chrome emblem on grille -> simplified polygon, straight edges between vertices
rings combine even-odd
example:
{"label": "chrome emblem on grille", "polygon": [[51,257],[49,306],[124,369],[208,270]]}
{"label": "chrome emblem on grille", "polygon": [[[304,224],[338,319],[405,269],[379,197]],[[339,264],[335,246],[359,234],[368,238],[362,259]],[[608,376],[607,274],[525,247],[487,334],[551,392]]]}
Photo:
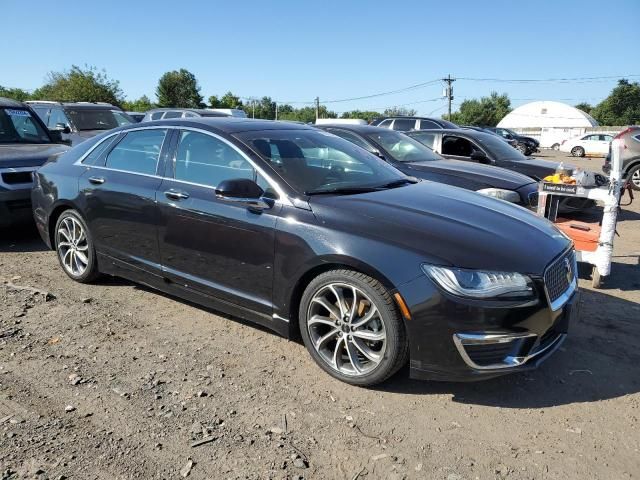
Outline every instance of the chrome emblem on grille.
{"label": "chrome emblem on grille", "polygon": [[564,259],[564,260],[566,275],[567,280],[568,284],[571,284],[573,279],[573,273],[572,269],[571,262],[568,257]]}

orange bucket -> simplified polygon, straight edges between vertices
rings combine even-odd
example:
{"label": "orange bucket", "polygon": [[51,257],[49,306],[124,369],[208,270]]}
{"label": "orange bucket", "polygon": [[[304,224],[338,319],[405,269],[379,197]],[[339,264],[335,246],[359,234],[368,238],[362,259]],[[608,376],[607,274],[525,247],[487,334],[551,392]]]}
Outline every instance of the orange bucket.
{"label": "orange bucket", "polygon": [[573,240],[576,250],[585,251],[595,251],[597,250],[601,229],[600,225],[597,223],[590,223],[563,218],[557,218],[555,223],[556,227],[563,231],[568,236]]}

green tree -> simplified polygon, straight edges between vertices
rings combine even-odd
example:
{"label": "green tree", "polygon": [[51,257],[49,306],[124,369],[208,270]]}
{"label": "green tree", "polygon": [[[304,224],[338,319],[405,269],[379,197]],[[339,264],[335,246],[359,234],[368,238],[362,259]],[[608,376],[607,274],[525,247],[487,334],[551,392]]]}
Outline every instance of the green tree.
{"label": "green tree", "polygon": [[574,107],[588,114],[593,110],[593,106],[588,103],[584,102],[583,102],[576,105]]}
{"label": "green tree", "polygon": [[[306,123],[313,123],[316,119],[316,111],[315,106],[311,106],[307,107],[303,107],[299,109],[294,109],[290,112],[285,112],[279,107],[279,120],[289,120],[298,121]],[[319,108],[319,118],[337,118],[337,113],[330,111],[324,106],[322,104]]]}
{"label": "green tree", "polygon": [[590,113],[601,125],[617,126],[632,125],[640,122],[640,85],[637,81],[632,83],[625,79],[620,79],[618,84],[612,91],[609,96],[596,106]]}
{"label": "green tree", "polygon": [[238,96],[234,95],[231,91],[229,91],[220,98],[214,95],[210,96],[208,99],[208,103],[210,108],[226,108],[243,109],[244,107],[242,100]]}
{"label": "green tree", "polygon": [[127,111],[144,112],[153,108],[155,108],[155,106],[147,96],[143,94],[143,96],[137,99],[130,101],[127,100],[123,101],[121,105],[123,109]]}
{"label": "green tree", "polygon": [[347,119],[362,119],[368,121],[366,122],[371,122],[373,119],[382,117],[383,115],[382,113],[374,111],[366,111],[355,110],[351,111],[343,112],[340,118]]}
{"label": "green tree", "polygon": [[0,97],[10,98],[19,101],[23,101],[28,100],[32,97],[27,91],[20,88],[9,88],[0,86]]}
{"label": "green tree", "polygon": [[119,106],[124,100],[124,96],[118,81],[109,78],[104,70],[98,71],[96,67],[87,66],[83,69],[74,65],[67,71],[49,73],[46,84],[34,91],[31,99],[74,102],[72,101],[107,102]]}
{"label": "green tree", "polygon": [[506,93],[501,95],[496,92],[492,92],[489,97],[483,97],[479,99],[464,100],[461,104],[458,112],[452,113],[450,121],[463,125],[494,126],[505,116],[511,111],[510,99]]}
{"label": "green tree", "polygon": [[159,107],[196,108],[204,108],[203,98],[200,93],[200,89],[196,77],[192,73],[185,69],[181,69],[178,71],[171,71],[164,73],[159,80],[156,92]]}
{"label": "green tree", "polygon": [[400,116],[415,116],[418,112],[414,109],[410,109],[403,107],[391,107],[384,110],[383,116],[387,117]]}

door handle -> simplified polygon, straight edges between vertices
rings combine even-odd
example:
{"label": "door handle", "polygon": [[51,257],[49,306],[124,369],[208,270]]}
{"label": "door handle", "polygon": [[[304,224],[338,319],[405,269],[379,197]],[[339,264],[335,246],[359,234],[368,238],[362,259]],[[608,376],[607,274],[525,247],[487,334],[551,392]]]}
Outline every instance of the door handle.
{"label": "door handle", "polygon": [[175,200],[181,200],[189,198],[189,196],[187,193],[180,191],[173,190],[169,190],[164,192],[165,196],[170,199]]}
{"label": "door handle", "polygon": [[88,180],[91,184],[98,185],[105,183],[105,179],[102,177],[89,177]]}

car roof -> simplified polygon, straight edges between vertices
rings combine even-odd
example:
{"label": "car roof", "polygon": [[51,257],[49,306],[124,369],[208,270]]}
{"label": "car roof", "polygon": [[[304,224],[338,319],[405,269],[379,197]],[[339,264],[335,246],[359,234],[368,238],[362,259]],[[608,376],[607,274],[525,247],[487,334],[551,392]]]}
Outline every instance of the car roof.
{"label": "car roof", "polygon": [[[384,131],[395,131],[387,128],[369,125],[353,124],[348,124],[337,123],[333,124],[327,124],[317,125],[314,127],[323,129],[330,128],[336,128],[365,134],[368,133],[374,133]],[[399,133],[404,133],[402,132],[396,132]]]}
{"label": "car roof", "polygon": [[[251,131],[272,130],[314,130],[314,127],[289,122],[243,118],[237,117],[224,116],[222,117],[195,117],[184,119],[170,119],[144,122],[144,127],[159,126],[169,126],[202,128],[214,132],[219,132],[229,134]],[[120,128],[123,130],[141,128],[141,123],[134,123]]]}
{"label": "car roof", "polygon": [[32,106],[41,105],[59,105],[63,107],[70,107],[76,109],[103,109],[114,110],[112,109],[120,110],[120,108],[114,105],[108,103],[100,102],[63,102],[40,100],[36,100],[24,102]]}
{"label": "car roof", "polygon": [[0,107],[7,107],[11,108],[12,107],[16,107],[25,108],[26,106],[23,102],[17,101],[13,99],[2,97],[0,97]]}

